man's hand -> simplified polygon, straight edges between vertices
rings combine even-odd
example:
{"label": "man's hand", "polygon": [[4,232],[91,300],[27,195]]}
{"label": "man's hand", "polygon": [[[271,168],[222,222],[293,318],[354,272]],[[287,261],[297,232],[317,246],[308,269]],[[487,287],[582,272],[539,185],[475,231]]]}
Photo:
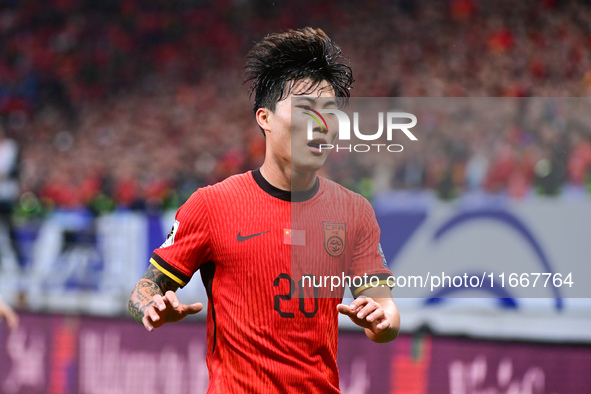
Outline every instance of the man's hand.
{"label": "man's hand", "polygon": [[195,314],[199,312],[203,309],[203,305],[200,303],[195,303],[190,305],[186,305],[179,302],[175,292],[168,290],[164,296],[156,293],[153,297],[153,301],[145,308],[142,322],[145,328],[150,332],[166,323],[179,321],[191,314]]}
{"label": "man's hand", "polygon": [[339,313],[346,315],[357,325],[365,328],[366,335],[373,341],[378,343],[389,342],[397,337],[400,327],[400,318],[398,310],[392,298],[388,288],[377,287],[365,290],[360,297],[353,301],[350,305],[338,304],[337,309]]}
{"label": "man's hand", "polygon": [[188,305],[181,304],[178,300],[175,292],[180,285],[165,275],[157,268],[154,265],[150,264],[143,276],[136,284],[129,299],[128,306],[131,315],[138,323],[143,324],[148,331],[152,331],[168,322],[175,322],[184,318],[188,315],[197,313],[203,309],[203,305],[199,303]]}
{"label": "man's hand", "polygon": [[368,329],[377,334],[386,331],[390,326],[390,321],[386,318],[384,310],[379,303],[368,297],[361,297],[353,301],[350,306],[342,304],[337,305],[337,310],[342,314],[346,315],[357,325]]}

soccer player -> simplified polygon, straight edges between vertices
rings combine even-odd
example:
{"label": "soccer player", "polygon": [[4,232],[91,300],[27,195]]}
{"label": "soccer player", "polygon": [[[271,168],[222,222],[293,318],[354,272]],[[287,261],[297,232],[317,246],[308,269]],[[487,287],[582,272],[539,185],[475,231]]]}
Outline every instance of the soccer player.
{"label": "soccer player", "polygon": [[[231,177],[217,184],[197,190],[177,212],[174,225],[163,245],[154,251],[148,269],[136,285],[129,300],[129,308],[133,317],[149,331],[201,311],[202,304],[181,305],[175,294],[199,270],[208,295],[207,336],[207,363],[209,371],[209,393],[244,392],[302,392],[339,393],[339,381],[337,365],[338,313],[346,315],[375,342],[387,342],[396,338],[399,328],[399,315],[386,280],[389,275],[379,244],[379,230],[371,204],[362,197],[317,175],[327,157],[327,151],[319,149],[320,144],[334,142],[337,126],[329,119],[327,128],[314,128],[312,141],[307,140],[306,124],[307,114],[320,109],[335,108],[347,97],[353,80],[350,68],[342,62],[340,48],[320,29],[305,28],[267,36],[253,47],[247,58],[247,78],[255,95],[255,117],[266,138],[265,160],[260,169]],[[372,277],[375,282],[347,282],[356,298],[350,305],[341,304],[343,291],[316,287],[305,283],[304,275],[328,273],[350,277]]]}

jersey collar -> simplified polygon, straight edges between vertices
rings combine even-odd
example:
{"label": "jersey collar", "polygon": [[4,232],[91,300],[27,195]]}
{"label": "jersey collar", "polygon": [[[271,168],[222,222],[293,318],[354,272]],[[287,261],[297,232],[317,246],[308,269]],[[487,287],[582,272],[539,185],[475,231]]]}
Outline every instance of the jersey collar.
{"label": "jersey collar", "polygon": [[252,176],[260,188],[268,194],[284,201],[293,202],[301,202],[309,200],[316,195],[319,189],[319,180],[318,176],[313,186],[308,190],[300,192],[293,192],[280,189],[270,184],[262,175],[259,169],[252,171]]}

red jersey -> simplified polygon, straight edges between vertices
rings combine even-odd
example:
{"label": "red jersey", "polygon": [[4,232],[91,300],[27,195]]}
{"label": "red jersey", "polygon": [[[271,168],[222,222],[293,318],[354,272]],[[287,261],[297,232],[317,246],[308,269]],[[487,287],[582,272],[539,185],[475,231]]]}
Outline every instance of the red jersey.
{"label": "red jersey", "polygon": [[[257,170],[229,178],[215,185],[199,189],[177,212],[174,225],[166,241],[152,256],[151,263],[183,287],[199,269],[208,295],[207,331],[209,382],[208,393],[258,392],[340,393],[337,363],[338,317],[336,305],[342,301],[343,288],[331,289],[327,278],[332,276],[355,277],[372,276],[383,285],[390,274],[379,248],[379,228],[371,205],[362,197],[324,178],[318,178],[314,187],[307,192],[291,193],[272,187]],[[370,284],[358,280],[351,283],[352,293],[357,294]],[[303,280],[302,274],[314,275],[314,282]]]}

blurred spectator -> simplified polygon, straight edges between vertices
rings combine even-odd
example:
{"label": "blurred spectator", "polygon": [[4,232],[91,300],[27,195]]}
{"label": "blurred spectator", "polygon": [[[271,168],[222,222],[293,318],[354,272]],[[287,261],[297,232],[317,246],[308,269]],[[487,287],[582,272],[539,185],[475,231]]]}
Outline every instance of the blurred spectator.
{"label": "blurred spectator", "polygon": [[[0,9],[0,90],[0,113],[6,115],[22,149],[22,189],[38,197],[47,209],[89,207],[97,213],[119,208],[138,209],[165,207],[182,202],[194,188],[261,165],[263,141],[244,95],[230,94],[241,84],[240,65],[250,43],[269,31],[319,24],[341,43],[357,74],[353,97],[378,97],[383,96],[566,97],[587,96],[591,90],[591,4],[582,0],[563,1],[455,0],[444,2],[376,2],[364,5],[352,0],[316,2],[143,2],[120,0],[105,3],[85,0],[35,3],[29,1],[7,2]],[[549,107],[547,117],[538,123],[508,125],[504,130],[471,130],[465,127],[450,133],[437,113],[430,114],[437,124],[430,135],[421,137],[425,146],[413,154],[399,154],[388,172],[380,169],[380,188],[389,187],[433,189],[443,198],[453,198],[475,188],[522,198],[535,188],[540,193],[557,194],[565,182],[581,186],[591,183],[591,131],[583,125],[574,135],[570,124],[557,128],[553,122],[565,120],[562,113]],[[376,162],[362,162],[353,174],[339,173],[348,159],[338,160],[324,174],[341,179],[364,179],[364,188]]]}

